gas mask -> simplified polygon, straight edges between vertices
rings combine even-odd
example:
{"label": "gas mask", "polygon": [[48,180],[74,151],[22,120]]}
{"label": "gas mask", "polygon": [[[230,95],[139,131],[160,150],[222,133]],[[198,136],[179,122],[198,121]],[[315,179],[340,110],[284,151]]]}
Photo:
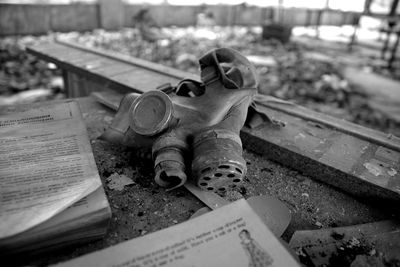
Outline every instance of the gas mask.
{"label": "gas mask", "polygon": [[199,60],[201,72],[201,83],[193,80],[183,80],[177,86],[148,92],[141,94],[132,93],[127,95],[122,99],[117,113],[111,125],[102,136],[102,139],[136,148],[150,148],[154,162],[155,180],[159,185],[171,190],[185,184],[188,174],[196,185],[205,190],[216,192],[223,192],[231,188],[235,188],[241,183],[247,172],[246,163],[242,155],[242,145],[239,134],[246,120],[248,109],[257,91],[258,84],[254,66],[243,56],[237,51],[226,48],[221,48],[210,51]]}

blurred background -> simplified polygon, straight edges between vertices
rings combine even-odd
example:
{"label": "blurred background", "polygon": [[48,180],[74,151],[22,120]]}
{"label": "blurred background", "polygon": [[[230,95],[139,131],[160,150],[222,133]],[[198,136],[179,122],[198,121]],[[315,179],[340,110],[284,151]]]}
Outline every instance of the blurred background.
{"label": "blurred background", "polygon": [[0,106],[65,98],[64,86],[61,72],[56,65],[41,61],[25,52],[24,47],[57,38],[90,47],[105,49],[155,62],[198,74],[198,58],[210,49],[218,47],[232,47],[245,55],[256,65],[260,79],[260,93],[271,95],[288,100],[318,111],[394,135],[400,136],[400,59],[399,55],[400,19],[400,9],[399,0],[238,0],[87,0],[2,0],[0,6]]}

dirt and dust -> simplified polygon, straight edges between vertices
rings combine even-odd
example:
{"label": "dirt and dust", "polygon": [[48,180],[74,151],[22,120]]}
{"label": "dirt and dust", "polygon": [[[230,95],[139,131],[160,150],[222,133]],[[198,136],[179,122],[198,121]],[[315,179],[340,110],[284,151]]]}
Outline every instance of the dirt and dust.
{"label": "dirt and dust", "polygon": [[[87,125],[97,166],[112,210],[112,218],[106,236],[102,239],[95,242],[65,250],[46,259],[42,258],[35,263],[45,264],[58,262],[114,245],[118,243],[156,231],[188,220],[193,213],[204,205],[185,189],[181,188],[168,192],[154,182],[154,172],[151,160],[139,157],[136,151],[97,139],[105,129],[112,113],[89,98],[85,98],[80,100],[84,117]],[[391,213],[379,207],[375,207],[357,200],[327,185],[315,181],[299,173],[245,150],[244,157],[247,162],[248,173],[242,186],[233,191],[229,191],[222,197],[231,201],[239,198],[260,195],[272,195],[284,202],[290,210],[292,215],[292,220],[282,239],[288,242],[295,230],[314,229],[351,225],[375,221],[390,217]],[[133,183],[124,186],[122,190],[114,190],[108,186],[110,176],[119,174],[131,179]]]}
{"label": "dirt and dust", "polygon": [[385,267],[400,266],[400,260],[398,240],[399,235],[398,231],[370,236],[361,231],[359,233],[349,234],[339,234],[333,231],[331,235],[335,242],[330,242],[323,238],[315,240],[315,244],[302,247],[296,250],[297,255],[302,263],[307,266],[329,266],[370,267],[374,266]]}

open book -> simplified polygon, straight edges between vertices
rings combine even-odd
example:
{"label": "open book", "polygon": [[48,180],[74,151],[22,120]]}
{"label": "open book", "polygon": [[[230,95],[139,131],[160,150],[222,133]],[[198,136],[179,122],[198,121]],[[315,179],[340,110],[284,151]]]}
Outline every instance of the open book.
{"label": "open book", "polygon": [[62,267],[83,266],[87,267],[118,266],[122,267],[157,266],[232,266],[258,266],[262,267],[277,266],[291,267],[300,265],[255,213],[246,201],[242,199],[196,218],[157,232],[135,239],[121,243],[115,246],[80,257],[56,266]]}
{"label": "open book", "polygon": [[77,101],[68,101],[43,103],[32,108],[25,108],[22,112],[0,115],[0,255],[19,252],[44,250],[99,237],[104,235],[111,213],[96,166],[86,128]]}

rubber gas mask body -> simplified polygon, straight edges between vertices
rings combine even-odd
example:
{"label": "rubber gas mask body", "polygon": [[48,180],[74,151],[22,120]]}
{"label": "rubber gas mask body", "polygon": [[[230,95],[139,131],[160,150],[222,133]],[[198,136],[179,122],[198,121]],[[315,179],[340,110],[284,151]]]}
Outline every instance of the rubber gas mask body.
{"label": "rubber gas mask body", "polygon": [[159,185],[172,189],[182,185],[186,182],[188,173],[199,187],[209,191],[222,192],[230,188],[238,186],[246,174],[246,163],[242,155],[242,146],[239,133],[245,122],[248,109],[257,91],[257,81],[254,68],[248,60],[237,51],[225,48],[220,48],[209,52],[199,60],[201,69],[201,77],[202,83],[190,80],[182,80],[171,94],[167,94],[161,91],[150,91],[143,94],[129,94],[125,96],[110,127],[103,135],[103,139],[138,148],[152,148],[155,172],[155,180]]}

